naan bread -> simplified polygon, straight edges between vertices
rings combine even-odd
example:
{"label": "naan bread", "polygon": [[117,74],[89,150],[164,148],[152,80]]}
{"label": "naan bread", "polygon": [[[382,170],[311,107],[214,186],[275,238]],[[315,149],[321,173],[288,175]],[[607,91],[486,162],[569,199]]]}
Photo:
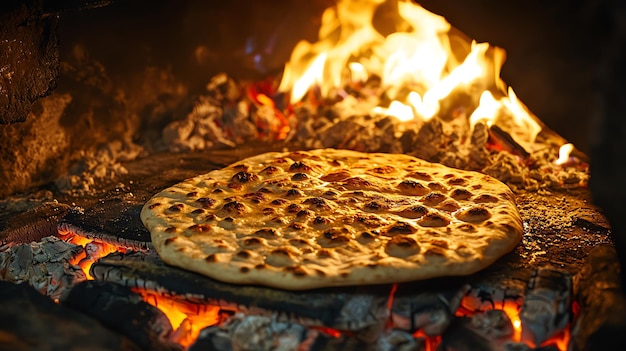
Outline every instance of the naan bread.
{"label": "naan bread", "polygon": [[149,200],[142,209],[141,219],[151,233],[153,245],[165,263],[230,283],[257,284],[293,290],[338,286],[403,282],[444,276],[467,275],[486,267],[515,247],[522,238],[522,224],[511,189],[497,180],[481,173],[457,170],[400,154],[369,154],[346,150],[323,149],[303,152],[267,153],[245,159],[225,168],[189,179],[162,191]]}

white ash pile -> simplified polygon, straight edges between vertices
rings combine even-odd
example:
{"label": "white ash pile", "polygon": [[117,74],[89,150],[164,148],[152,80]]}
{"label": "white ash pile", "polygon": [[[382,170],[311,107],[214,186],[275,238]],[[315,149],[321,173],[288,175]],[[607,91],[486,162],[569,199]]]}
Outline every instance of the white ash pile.
{"label": "white ash pile", "polygon": [[26,282],[42,294],[54,299],[59,299],[63,291],[88,278],[78,266],[70,263],[73,259],[83,252],[83,247],[65,242],[53,236],[44,237],[41,241],[28,244],[18,244],[0,252],[0,280],[15,283],[21,283]]}
{"label": "white ash pile", "polygon": [[55,180],[54,184],[60,192],[77,196],[82,196],[103,189],[98,184],[103,182],[116,180],[120,176],[128,173],[127,169],[122,165],[122,162],[133,160],[145,152],[141,146],[128,141],[113,140],[112,142],[105,144],[94,150],[84,150],[79,153],[79,157],[69,168],[68,173],[63,175]]}
{"label": "white ash pile", "polygon": [[164,128],[162,139],[165,148],[174,152],[226,148],[259,141],[282,144],[291,148],[338,148],[369,152],[403,153],[456,168],[479,171],[498,178],[516,190],[540,191],[561,190],[587,186],[589,175],[585,157],[571,157],[558,164],[560,146],[564,140],[545,127],[532,144],[523,146],[516,142],[514,136],[521,132],[511,129],[511,116],[499,116],[493,125],[480,121],[471,126],[469,116],[475,106],[456,98],[458,105],[449,107],[438,116],[425,121],[419,120],[402,121],[375,108],[386,102],[378,87],[379,81],[371,78],[365,85],[335,91],[332,98],[321,98],[313,91],[301,102],[294,105],[288,104],[286,95],[276,92],[275,82],[267,81],[258,83],[238,82],[222,73],[212,78],[207,86],[207,92],[199,97],[192,111],[183,119],[172,122]]}

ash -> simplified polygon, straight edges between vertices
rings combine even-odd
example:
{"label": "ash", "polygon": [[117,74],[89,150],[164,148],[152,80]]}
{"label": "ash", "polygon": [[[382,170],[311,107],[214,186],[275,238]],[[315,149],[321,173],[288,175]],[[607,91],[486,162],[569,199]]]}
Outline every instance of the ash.
{"label": "ash", "polygon": [[[369,152],[402,153],[455,168],[478,171],[494,177],[506,183],[514,190],[545,192],[583,187],[587,186],[589,175],[586,156],[579,154],[560,166],[555,163],[564,140],[545,126],[534,143],[525,147],[515,142],[513,136],[499,127],[495,128],[480,122],[471,128],[467,112],[452,116],[439,116],[426,121],[401,121],[395,117],[369,112],[384,99],[376,96],[378,82],[373,79],[358,89],[349,88],[335,92],[332,98],[323,99],[311,92],[305,100],[295,105],[288,104],[285,95],[276,93],[273,87],[249,82],[237,82],[223,73],[213,77],[207,85],[205,93],[197,98],[194,109],[183,118],[170,123],[163,129],[161,147],[174,152],[231,148],[260,141],[284,145],[285,147],[306,149],[321,148],[335,148]],[[467,108],[459,105],[458,111]]]}
{"label": "ash", "polygon": [[42,294],[54,299],[59,299],[64,290],[70,288],[75,284],[87,279],[83,271],[77,266],[70,264],[70,260],[83,251],[83,247],[62,241],[56,237],[44,237],[41,241],[28,244],[18,244],[0,253],[0,280],[16,283],[26,282]]}
{"label": "ash", "polygon": [[97,190],[102,189],[102,183],[113,182],[129,172],[122,164],[123,162],[133,160],[144,153],[144,149],[140,146],[131,142],[125,142],[117,140],[101,146],[95,150],[81,151],[80,156],[70,167],[68,173],[61,176],[54,181],[55,186],[59,192],[73,196],[84,196],[90,194],[94,194]]}

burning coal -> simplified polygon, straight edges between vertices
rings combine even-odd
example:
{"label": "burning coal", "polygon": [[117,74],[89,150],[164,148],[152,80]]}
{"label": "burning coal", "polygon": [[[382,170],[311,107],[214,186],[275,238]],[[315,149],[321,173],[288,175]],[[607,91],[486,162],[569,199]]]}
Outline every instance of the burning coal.
{"label": "burning coal", "polygon": [[[281,292],[266,288],[229,286],[164,264],[153,252],[131,252],[126,248],[106,244],[107,250],[87,250],[91,246],[104,244],[71,234],[65,236],[66,242],[50,236],[30,245],[17,245],[1,254],[1,272],[12,272],[1,278],[18,283],[25,281],[53,299],[60,299],[91,315],[108,320],[115,311],[92,311],[93,302],[84,301],[80,291],[93,289],[87,295],[99,301],[107,301],[114,296],[115,304],[142,301],[147,304],[140,310],[153,306],[146,329],[152,341],[164,345],[178,345],[185,349],[195,350],[200,345],[211,345],[212,349],[231,349],[223,346],[232,343],[232,348],[250,349],[251,345],[280,345],[286,349],[352,348],[374,343],[373,350],[389,350],[411,345],[418,350],[476,350],[470,346],[473,342],[482,350],[516,350],[520,347],[549,347],[565,351],[569,342],[569,324],[573,319],[570,275],[557,270],[536,270],[528,282],[514,279],[497,283],[442,285],[442,289],[433,290],[420,285],[406,284],[372,289],[360,288],[329,292]],[[28,276],[34,266],[18,266],[26,252],[35,252],[34,260],[51,273]],[[86,277],[79,266],[86,256],[93,263]],[[105,285],[112,284],[131,289],[126,292]],[[61,262],[64,269],[58,272],[53,262]],[[94,278],[96,285],[85,285],[80,283]],[[315,300],[320,307],[304,307]],[[75,245],[70,242],[82,242],[84,247]],[[318,309],[325,305],[335,310]],[[43,287],[42,279],[49,283]]]}

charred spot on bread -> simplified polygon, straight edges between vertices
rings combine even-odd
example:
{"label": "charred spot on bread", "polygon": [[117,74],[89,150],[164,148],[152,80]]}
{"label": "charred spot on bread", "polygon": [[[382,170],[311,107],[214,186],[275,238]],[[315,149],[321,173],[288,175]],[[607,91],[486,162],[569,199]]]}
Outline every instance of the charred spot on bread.
{"label": "charred spot on bread", "polygon": [[179,203],[169,206],[166,211],[170,213],[180,213],[184,209],[184,205],[181,203]]}
{"label": "charred spot on bread", "polygon": [[428,206],[434,206],[445,200],[447,197],[444,195],[440,193],[435,192],[431,192],[422,198],[423,203]]}
{"label": "charred spot on bread", "polygon": [[416,219],[421,217],[427,214],[429,211],[425,206],[419,205],[415,205],[407,207],[406,207],[397,212],[397,214],[403,217],[411,219]]}
{"label": "charred spot on bread", "polygon": [[232,201],[227,203],[222,207],[222,211],[229,214],[236,215],[242,215],[249,211],[249,210],[243,203],[236,201]]}
{"label": "charred spot on bread", "polygon": [[289,171],[292,172],[310,173],[312,171],[311,167],[302,162],[295,162],[289,167]]}
{"label": "charred spot on bread", "polygon": [[255,235],[262,238],[268,239],[272,239],[277,238],[280,236],[278,232],[275,229],[271,228],[265,228],[255,231],[254,235]]}
{"label": "charred spot on bread", "polygon": [[498,198],[492,195],[486,194],[482,194],[477,196],[473,199],[473,202],[478,203],[495,203],[499,201]]}
{"label": "charred spot on bread", "polygon": [[394,236],[400,234],[405,234],[403,235],[411,234],[415,233],[418,229],[408,223],[404,222],[397,222],[386,229],[385,234],[388,236]]}
{"label": "charred spot on bread", "polygon": [[232,176],[230,180],[237,183],[243,184],[247,184],[247,183],[256,181],[259,179],[257,175],[249,172],[241,171]]}
{"label": "charred spot on bread", "polygon": [[449,225],[450,221],[449,219],[442,215],[437,213],[429,213],[418,220],[418,224],[423,227],[444,227],[448,225]]}
{"label": "charred spot on bread", "polygon": [[455,188],[451,193],[450,195],[453,199],[458,200],[465,200],[469,199],[472,195],[473,194],[469,191],[465,189],[459,188]]}
{"label": "charred spot on bread", "polygon": [[243,240],[243,245],[247,247],[257,247],[261,246],[265,244],[265,242],[263,239],[256,237],[248,237]]}
{"label": "charred spot on bread", "polygon": [[189,229],[195,232],[200,233],[205,233],[211,231],[212,227],[210,225],[206,224],[195,224],[191,226],[190,225]]}
{"label": "charred spot on bread", "polygon": [[370,169],[370,170],[372,173],[381,174],[388,174],[396,172],[396,170],[394,167],[387,165],[383,166],[381,166]]}
{"label": "charred spot on bread", "polygon": [[290,198],[296,198],[301,197],[304,195],[300,190],[296,189],[290,189],[286,191],[285,196],[285,197]]}
{"label": "charred spot on bread", "polygon": [[213,207],[216,203],[217,202],[215,199],[204,197],[194,200],[194,201],[204,208],[209,209]]}
{"label": "charred spot on bread", "polygon": [[295,173],[291,178],[292,181],[302,181],[308,179],[308,175],[305,173]]}
{"label": "charred spot on bread", "polygon": [[307,205],[311,208],[317,210],[321,210],[326,211],[331,210],[331,206],[329,205],[328,201],[323,198],[319,197],[311,197],[313,198],[309,198],[302,203]]}
{"label": "charred spot on bread", "polygon": [[277,206],[279,206],[283,205],[289,201],[282,199],[273,199],[270,204]]}
{"label": "charred spot on bread", "polygon": [[411,195],[415,195],[419,196],[427,194],[431,190],[426,187],[418,181],[408,179],[401,182],[397,186],[403,194]]}
{"label": "charred spot on bread", "polygon": [[270,176],[275,174],[281,170],[278,167],[272,166],[271,165],[266,167],[259,173]]}

